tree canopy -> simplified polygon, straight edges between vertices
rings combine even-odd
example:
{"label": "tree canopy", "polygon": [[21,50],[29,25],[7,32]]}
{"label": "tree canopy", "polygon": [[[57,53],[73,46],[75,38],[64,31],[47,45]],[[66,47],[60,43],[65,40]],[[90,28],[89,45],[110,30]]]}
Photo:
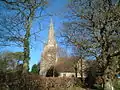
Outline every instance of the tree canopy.
{"label": "tree canopy", "polygon": [[3,71],[17,71],[17,69],[18,65],[22,64],[23,60],[23,52],[10,52],[6,51],[8,52],[1,52],[0,55],[0,69]]}

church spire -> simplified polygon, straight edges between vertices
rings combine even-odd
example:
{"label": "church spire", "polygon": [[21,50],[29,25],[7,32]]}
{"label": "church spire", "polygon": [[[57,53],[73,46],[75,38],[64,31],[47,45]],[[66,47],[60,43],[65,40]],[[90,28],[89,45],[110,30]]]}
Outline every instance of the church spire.
{"label": "church spire", "polygon": [[55,45],[56,43],[55,36],[53,23],[52,19],[51,17],[49,30],[48,41],[48,45]]}
{"label": "church spire", "polygon": [[40,66],[40,75],[46,76],[47,72],[50,68],[50,67],[55,65],[56,64],[58,60],[57,53],[57,44],[55,38],[54,28],[52,18],[50,21],[49,33],[48,36],[48,41],[44,48],[44,50],[42,54],[42,58]]}

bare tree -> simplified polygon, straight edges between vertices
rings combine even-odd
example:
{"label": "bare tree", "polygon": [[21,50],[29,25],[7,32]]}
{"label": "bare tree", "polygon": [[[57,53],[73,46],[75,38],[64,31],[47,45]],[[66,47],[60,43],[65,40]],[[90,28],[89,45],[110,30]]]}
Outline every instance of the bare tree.
{"label": "bare tree", "polygon": [[[11,1],[7,0],[0,0],[0,1],[4,7],[5,7],[10,10],[15,11],[16,17],[19,16],[23,18],[21,19],[25,21],[23,23],[25,31],[25,32],[23,40],[24,54],[24,62],[23,66],[24,68],[23,73],[26,73],[28,70],[28,65],[30,58],[29,56],[30,52],[30,40],[31,32],[30,34],[31,30],[32,24],[34,20],[35,17],[41,16],[41,12],[43,11],[43,7],[46,5],[46,1],[44,0],[29,0],[31,1],[27,0],[16,0],[18,1],[14,0]],[[39,16],[38,13],[36,11],[39,11]]]}
{"label": "bare tree", "polygon": [[23,25],[23,21],[22,18],[13,16],[12,14],[12,16],[8,15],[10,16],[6,15],[2,15],[1,13],[0,18],[0,45],[1,47],[4,46],[2,47],[7,46],[16,46],[23,47],[23,41],[25,30]]}
{"label": "bare tree", "polygon": [[[119,25],[120,20],[119,19],[119,4],[113,3],[113,1],[111,0],[104,0],[100,1],[96,0],[73,0],[69,6],[70,10],[70,14],[67,16],[70,17],[71,22],[67,23],[67,25],[63,24],[65,25],[65,29],[67,33],[64,33],[63,36],[67,41],[76,46],[82,51],[80,52],[85,52],[87,53],[86,57],[90,56],[89,58],[93,57],[92,58],[97,60],[98,66],[101,71],[102,75],[104,79],[104,83],[106,83],[107,78],[108,80],[107,76],[110,76],[111,78],[108,79],[114,79],[111,77],[111,73],[115,72],[113,71],[115,70],[111,71],[110,68],[114,66],[113,63],[114,63],[118,65],[119,68],[119,64],[117,64],[119,62],[118,58],[117,60],[113,59],[120,56],[119,39],[117,38],[120,38]],[[118,67],[114,68],[117,69],[117,68]],[[110,71],[112,72],[109,72]],[[103,87],[104,89],[104,86]]]}

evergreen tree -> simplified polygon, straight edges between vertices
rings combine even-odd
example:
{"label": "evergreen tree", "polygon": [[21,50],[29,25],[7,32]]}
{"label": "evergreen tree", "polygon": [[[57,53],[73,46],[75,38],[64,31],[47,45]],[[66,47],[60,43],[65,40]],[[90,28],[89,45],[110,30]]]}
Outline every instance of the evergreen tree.
{"label": "evergreen tree", "polygon": [[38,65],[34,64],[32,67],[31,73],[38,74],[39,73],[39,69]]}

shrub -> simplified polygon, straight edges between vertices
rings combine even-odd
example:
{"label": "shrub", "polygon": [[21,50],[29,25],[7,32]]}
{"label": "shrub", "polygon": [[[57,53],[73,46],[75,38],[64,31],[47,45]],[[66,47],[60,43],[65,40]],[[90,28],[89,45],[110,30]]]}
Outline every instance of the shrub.
{"label": "shrub", "polygon": [[120,79],[118,79],[113,82],[115,90],[120,90]]}
{"label": "shrub", "polygon": [[0,90],[46,90],[50,89],[48,90],[54,89],[56,90],[56,88],[59,90],[61,90],[62,87],[62,89],[71,88],[69,87],[74,86],[75,82],[74,80],[75,80],[74,78],[62,77],[42,77],[38,75],[32,75],[24,74],[20,74],[16,72],[0,72]]}

